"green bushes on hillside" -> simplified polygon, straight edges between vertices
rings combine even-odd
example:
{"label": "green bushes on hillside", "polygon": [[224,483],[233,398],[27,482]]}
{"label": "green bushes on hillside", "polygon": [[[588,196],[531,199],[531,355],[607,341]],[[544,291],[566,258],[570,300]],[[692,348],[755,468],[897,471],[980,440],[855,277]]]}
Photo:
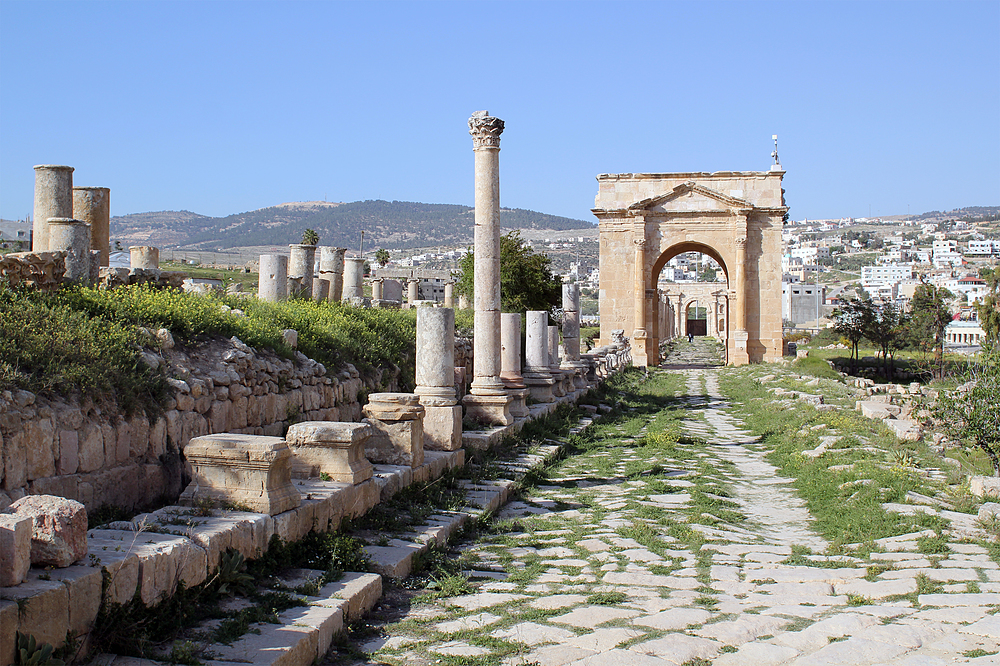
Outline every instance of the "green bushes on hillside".
{"label": "green bushes on hillside", "polygon": [[0,388],[20,387],[37,392],[95,391],[130,409],[140,404],[150,410],[165,393],[165,378],[150,370],[141,360],[141,345],[150,343],[138,328],[168,328],[179,342],[191,344],[210,336],[237,337],[248,345],[291,357],[294,353],[283,343],[282,330],[291,328],[298,332],[298,350],[332,369],[350,362],[363,371],[375,367],[400,366],[403,387],[412,387],[414,376],[415,310],[362,309],[335,303],[296,300],[271,304],[249,296],[214,296],[155,289],[144,285],[105,290],[76,287],[51,294],[15,290],[0,284]]}

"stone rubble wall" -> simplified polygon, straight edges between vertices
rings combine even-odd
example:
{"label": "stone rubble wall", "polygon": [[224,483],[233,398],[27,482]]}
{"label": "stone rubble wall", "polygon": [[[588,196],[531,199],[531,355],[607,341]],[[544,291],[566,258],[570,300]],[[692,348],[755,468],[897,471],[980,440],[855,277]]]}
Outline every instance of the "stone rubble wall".
{"label": "stone rubble wall", "polygon": [[398,371],[381,371],[364,378],[350,363],[335,373],[297,351],[294,360],[248,347],[237,339],[216,341],[184,351],[174,347],[168,333],[160,331],[161,349],[143,352],[146,363],[165,366],[173,392],[162,415],[151,419],[143,414],[129,415],[102,410],[88,395],[78,399],[48,399],[26,391],[0,392],[0,510],[27,494],[55,495],[77,500],[93,511],[105,504],[131,509],[164,500],[175,500],[183,488],[185,473],[181,454],[191,437],[221,432],[281,436],[291,422],[306,420],[359,421],[365,393],[375,390],[397,390]]}

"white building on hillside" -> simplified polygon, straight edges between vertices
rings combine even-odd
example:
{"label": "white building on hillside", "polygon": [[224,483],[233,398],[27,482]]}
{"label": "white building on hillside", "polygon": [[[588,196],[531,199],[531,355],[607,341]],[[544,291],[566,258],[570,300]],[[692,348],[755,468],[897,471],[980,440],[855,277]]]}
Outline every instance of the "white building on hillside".
{"label": "white building on hillside", "polygon": [[862,286],[869,291],[873,288],[897,283],[901,281],[913,279],[913,267],[909,265],[888,264],[890,265],[865,266],[861,268]]}

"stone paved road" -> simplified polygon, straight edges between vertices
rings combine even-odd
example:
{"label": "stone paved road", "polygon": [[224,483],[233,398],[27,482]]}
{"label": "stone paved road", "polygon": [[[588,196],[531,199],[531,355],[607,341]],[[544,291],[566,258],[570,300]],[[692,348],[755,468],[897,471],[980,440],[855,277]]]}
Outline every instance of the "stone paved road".
{"label": "stone paved road", "polygon": [[[463,559],[479,575],[475,592],[413,606],[399,621],[380,627],[382,635],[358,644],[372,663],[405,664],[452,663],[572,665],[815,665],[888,664],[903,666],[1000,663],[1000,613],[1000,570],[978,544],[952,542],[950,552],[930,557],[919,552],[914,535],[886,539],[868,558],[822,555],[827,543],[810,528],[809,513],[786,480],[777,476],[721,396],[710,343],[698,339],[693,346],[681,341],[669,361],[670,373],[656,373],[648,380],[674,396],[667,411],[606,426],[606,445],[576,453],[557,466],[545,484],[500,512],[514,526],[462,545]],[[673,428],[684,434],[676,445],[656,434]]]}

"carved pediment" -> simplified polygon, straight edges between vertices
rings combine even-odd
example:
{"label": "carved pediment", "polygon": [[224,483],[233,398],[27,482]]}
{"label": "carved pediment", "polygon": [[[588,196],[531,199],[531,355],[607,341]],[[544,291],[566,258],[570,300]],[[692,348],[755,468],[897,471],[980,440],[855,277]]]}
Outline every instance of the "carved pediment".
{"label": "carved pediment", "polygon": [[745,215],[755,207],[751,203],[710,189],[692,182],[687,182],[674,188],[668,193],[637,202],[629,206],[629,213],[649,215],[680,213],[727,213]]}

